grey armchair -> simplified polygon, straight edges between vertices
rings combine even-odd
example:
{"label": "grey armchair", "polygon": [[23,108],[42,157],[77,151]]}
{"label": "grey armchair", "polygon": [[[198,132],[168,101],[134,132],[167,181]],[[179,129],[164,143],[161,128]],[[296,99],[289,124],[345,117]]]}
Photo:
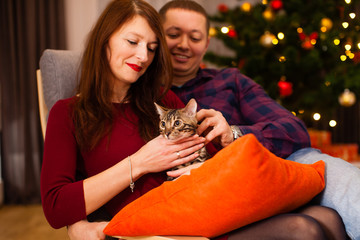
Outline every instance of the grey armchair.
{"label": "grey armchair", "polygon": [[61,99],[68,98],[74,95],[77,84],[77,77],[82,51],[58,50],[47,49],[43,53],[40,59],[40,68],[37,72],[37,77],[40,117],[43,137],[45,137],[47,117],[49,111],[56,102]]}

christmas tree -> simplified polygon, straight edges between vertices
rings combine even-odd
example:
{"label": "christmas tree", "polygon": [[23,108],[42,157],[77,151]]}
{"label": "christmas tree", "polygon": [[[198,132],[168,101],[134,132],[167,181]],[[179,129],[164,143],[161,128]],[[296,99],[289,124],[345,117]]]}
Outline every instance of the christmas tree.
{"label": "christmas tree", "polygon": [[340,104],[347,106],[353,105],[360,92],[360,41],[359,0],[278,0],[264,1],[252,5],[247,2],[239,2],[239,6],[230,9],[225,3],[218,6],[218,12],[210,18],[214,26],[210,30],[210,35],[219,39],[230,49],[234,51],[234,56],[223,56],[219,53],[210,51],[205,55],[205,60],[222,67],[237,67],[243,73],[262,85],[269,95],[280,102],[286,108],[305,121],[307,125],[311,127],[314,113],[320,113],[323,120],[328,122],[334,115],[334,111]]}

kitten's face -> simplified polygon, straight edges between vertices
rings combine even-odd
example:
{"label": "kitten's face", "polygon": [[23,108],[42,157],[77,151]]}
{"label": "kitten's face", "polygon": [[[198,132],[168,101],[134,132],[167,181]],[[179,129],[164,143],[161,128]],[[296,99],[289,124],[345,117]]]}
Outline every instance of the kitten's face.
{"label": "kitten's face", "polygon": [[155,105],[160,116],[160,121],[159,126],[160,134],[169,139],[173,140],[191,136],[195,134],[197,128],[196,111],[197,105],[195,100],[191,99],[185,108],[179,109],[167,109],[160,106],[155,103]]}

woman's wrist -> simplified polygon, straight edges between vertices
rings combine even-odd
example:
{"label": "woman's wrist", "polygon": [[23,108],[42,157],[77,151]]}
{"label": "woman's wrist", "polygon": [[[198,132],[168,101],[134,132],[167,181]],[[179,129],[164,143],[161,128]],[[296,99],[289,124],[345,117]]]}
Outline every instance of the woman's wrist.
{"label": "woman's wrist", "polygon": [[[139,159],[137,155],[138,154],[132,154],[126,159],[124,160],[126,160],[129,167],[129,178],[130,182],[134,182],[146,173],[143,168],[142,164],[140,162],[139,164]],[[131,177],[130,174],[130,167],[131,169]]]}
{"label": "woman's wrist", "polygon": [[132,165],[131,158],[132,157],[128,156],[129,165],[130,169],[129,168],[130,172],[129,170],[130,180],[130,186],[129,184],[132,193],[133,192],[134,192],[135,185],[132,174]]}

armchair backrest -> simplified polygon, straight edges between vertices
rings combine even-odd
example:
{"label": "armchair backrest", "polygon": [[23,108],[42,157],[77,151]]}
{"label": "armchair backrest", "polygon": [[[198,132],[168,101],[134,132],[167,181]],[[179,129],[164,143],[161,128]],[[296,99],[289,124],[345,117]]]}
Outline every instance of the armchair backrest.
{"label": "armchair backrest", "polygon": [[48,112],[58,100],[68,98],[75,95],[75,91],[77,86],[77,75],[82,53],[81,51],[61,50],[46,49],[43,53],[40,59],[40,70],[38,74],[38,86],[39,102],[40,116],[43,134],[44,138],[45,136],[46,125]]}
{"label": "armchair backrest", "polygon": [[40,68],[43,84],[44,101],[49,110],[58,100],[71,97],[75,94],[75,89],[77,85],[77,80],[78,68],[80,63],[81,55],[81,51],[59,50],[46,49],[40,59]]}

